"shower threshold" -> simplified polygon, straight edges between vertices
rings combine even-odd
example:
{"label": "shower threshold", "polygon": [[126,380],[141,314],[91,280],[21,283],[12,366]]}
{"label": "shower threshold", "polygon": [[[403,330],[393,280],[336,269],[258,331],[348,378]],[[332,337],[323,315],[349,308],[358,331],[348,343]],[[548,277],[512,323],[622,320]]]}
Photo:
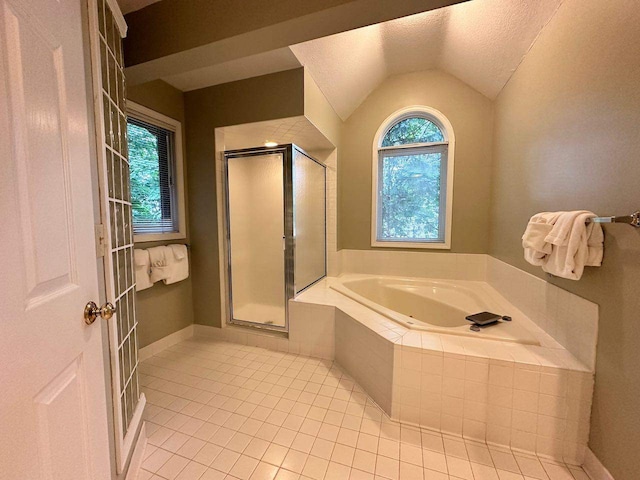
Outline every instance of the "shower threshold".
{"label": "shower threshold", "polygon": [[248,303],[234,309],[233,316],[235,320],[264,325],[283,327],[285,326],[285,306],[255,303]]}

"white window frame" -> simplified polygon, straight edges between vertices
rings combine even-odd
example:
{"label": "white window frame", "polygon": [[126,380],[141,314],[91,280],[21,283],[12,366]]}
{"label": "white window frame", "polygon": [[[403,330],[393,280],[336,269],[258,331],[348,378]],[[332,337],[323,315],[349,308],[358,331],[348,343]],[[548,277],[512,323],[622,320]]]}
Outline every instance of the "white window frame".
{"label": "white window frame", "polygon": [[177,222],[178,228],[178,232],[159,233],[138,235],[134,235],[134,243],[186,239],[186,220],[184,174],[183,145],[182,126],[181,122],[141,105],[131,101],[127,101],[127,115],[134,118],[170,131],[174,132],[174,145],[175,151],[173,152],[175,193],[174,200],[177,203],[173,207],[178,217]]}
{"label": "white window frame", "polygon": [[[398,110],[386,118],[379,128],[374,137],[372,152],[372,200],[371,233],[371,246],[412,249],[451,249],[451,238],[454,174],[455,137],[451,123],[440,111],[430,107],[418,105],[414,105]],[[379,193],[379,172],[380,152],[386,148],[391,149],[428,147],[442,145],[447,147],[446,185],[444,223],[444,235],[442,241],[426,241],[378,240],[378,226],[380,218],[380,210],[378,205]],[[416,144],[410,144],[405,147],[381,147],[382,142],[389,129],[400,121],[412,117],[419,117],[424,118],[432,122],[440,128],[444,137],[444,142],[440,142]]]}

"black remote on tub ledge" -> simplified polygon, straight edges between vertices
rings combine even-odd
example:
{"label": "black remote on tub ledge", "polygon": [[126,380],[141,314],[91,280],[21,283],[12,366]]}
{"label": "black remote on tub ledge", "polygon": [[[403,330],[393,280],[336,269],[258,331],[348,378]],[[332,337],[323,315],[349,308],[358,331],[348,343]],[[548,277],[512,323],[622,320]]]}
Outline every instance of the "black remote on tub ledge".
{"label": "black remote on tub ledge", "polygon": [[479,313],[466,316],[465,319],[473,323],[470,328],[474,331],[480,331],[480,329],[494,324],[500,321],[510,321],[513,319],[509,316],[504,316],[489,312],[484,311]]}

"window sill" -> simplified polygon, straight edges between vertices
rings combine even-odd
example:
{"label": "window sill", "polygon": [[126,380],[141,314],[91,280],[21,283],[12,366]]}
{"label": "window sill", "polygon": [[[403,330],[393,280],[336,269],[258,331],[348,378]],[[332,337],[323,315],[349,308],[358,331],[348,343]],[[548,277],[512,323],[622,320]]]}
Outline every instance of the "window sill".
{"label": "window sill", "polygon": [[450,242],[410,242],[396,241],[398,242],[390,241],[371,241],[371,247],[399,248],[408,249],[451,249]]}
{"label": "window sill", "polygon": [[163,241],[177,240],[186,239],[186,235],[181,232],[172,232],[174,233],[150,234],[138,235],[134,235],[134,243],[154,242]]}

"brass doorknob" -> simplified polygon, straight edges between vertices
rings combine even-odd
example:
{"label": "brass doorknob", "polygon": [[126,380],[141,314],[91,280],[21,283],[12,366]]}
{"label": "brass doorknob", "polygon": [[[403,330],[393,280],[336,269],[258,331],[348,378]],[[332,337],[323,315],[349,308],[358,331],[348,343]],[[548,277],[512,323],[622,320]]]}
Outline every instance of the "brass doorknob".
{"label": "brass doorknob", "polygon": [[95,322],[96,318],[99,316],[106,320],[110,319],[116,311],[116,307],[109,302],[106,303],[101,307],[99,309],[95,302],[91,301],[86,304],[84,311],[84,315],[85,323],[89,325]]}

